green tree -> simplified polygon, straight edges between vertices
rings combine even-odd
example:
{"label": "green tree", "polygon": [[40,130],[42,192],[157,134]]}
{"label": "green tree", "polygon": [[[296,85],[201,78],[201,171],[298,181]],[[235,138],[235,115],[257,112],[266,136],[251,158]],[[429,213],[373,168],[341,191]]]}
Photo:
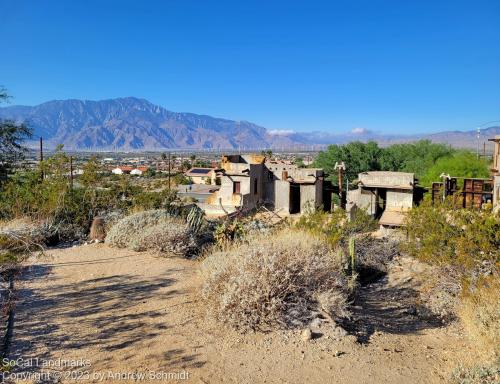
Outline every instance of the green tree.
{"label": "green tree", "polygon": [[[24,124],[19,124],[11,120],[0,120],[0,186],[6,181],[7,177],[11,170],[14,163],[23,157],[25,149],[22,145],[23,141],[32,137],[32,130]],[[0,87],[0,103],[7,101],[9,97],[6,90]]]}
{"label": "green tree", "polygon": [[300,168],[305,168],[305,166],[304,161],[302,157],[297,157],[294,162],[295,165]]}
{"label": "green tree", "polygon": [[448,145],[432,143],[430,140],[422,140],[414,143],[396,144],[383,149],[379,161],[381,170],[406,172],[415,173],[417,178],[422,177],[433,164],[439,159],[451,155],[457,151]]}
{"label": "green tree", "polygon": [[441,181],[440,176],[443,173],[448,174],[452,177],[487,178],[489,174],[488,164],[483,159],[477,159],[476,155],[466,151],[458,151],[452,156],[443,157],[439,159],[428,169],[420,180],[420,185],[429,186],[436,181]]}
{"label": "green tree", "polygon": [[357,179],[359,173],[363,172],[380,170],[379,158],[382,152],[382,150],[375,141],[369,141],[367,144],[357,141],[342,145],[330,145],[327,150],[319,153],[314,163],[315,167],[323,168],[326,173],[330,175],[329,178],[332,182],[337,183],[337,172],[334,168],[336,162],[344,162],[346,167],[345,176],[351,181]]}
{"label": "green tree", "polygon": [[97,157],[93,156],[83,165],[83,173],[80,180],[83,186],[87,188],[95,188],[100,180],[100,176],[101,166],[98,161]]}
{"label": "green tree", "polygon": [[191,167],[191,163],[187,160],[183,160],[181,164],[181,171],[183,172],[189,170]]}

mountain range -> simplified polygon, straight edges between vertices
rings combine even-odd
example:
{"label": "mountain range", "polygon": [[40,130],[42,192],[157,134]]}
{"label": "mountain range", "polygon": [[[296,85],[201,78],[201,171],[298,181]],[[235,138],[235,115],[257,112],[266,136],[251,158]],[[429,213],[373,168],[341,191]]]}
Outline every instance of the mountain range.
{"label": "mountain range", "polygon": [[[410,136],[377,134],[364,129],[358,128],[348,133],[336,134],[321,132],[301,132],[270,130],[247,121],[236,121],[197,114],[172,112],[160,106],[155,105],[146,100],[131,97],[97,101],[79,100],[57,100],[46,102],[36,106],[9,106],[0,108],[0,119],[9,119],[28,124],[34,131],[34,137],[43,136],[46,148],[52,148],[59,144],[63,144],[67,150],[114,150],[131,151],[160,150],[169,148],[188,149],[230,149],[287,148],[338,143],[344,143],[355,140],[374,140],[383,145],[423,139],[447,143],[453,146],[475,148],[477,141],[475,131],[464,132],[460,131],[444,132],[428,135],[414,135]],[[481,148],[483,140],[500,134],[500,126],[482,129]]]}

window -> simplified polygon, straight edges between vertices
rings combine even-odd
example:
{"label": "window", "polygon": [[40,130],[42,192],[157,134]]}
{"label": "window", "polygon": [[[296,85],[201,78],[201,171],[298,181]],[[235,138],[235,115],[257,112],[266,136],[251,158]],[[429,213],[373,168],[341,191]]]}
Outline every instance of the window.
{"label": "window", "polygon": [[257,194],[258,192],[258,180],[256,177],[254,180],[254,194]]}
{"label": "window", "polygon": [[288,177],[288,172],[286,171],[282,171],[282,180],[285,180],[286,181]]}
{"label": "window", "polygon": [[238,193],[239,195],[240,191],[240,183],[239,181],[235,181],[234,183],[233,181],[233,193]]}

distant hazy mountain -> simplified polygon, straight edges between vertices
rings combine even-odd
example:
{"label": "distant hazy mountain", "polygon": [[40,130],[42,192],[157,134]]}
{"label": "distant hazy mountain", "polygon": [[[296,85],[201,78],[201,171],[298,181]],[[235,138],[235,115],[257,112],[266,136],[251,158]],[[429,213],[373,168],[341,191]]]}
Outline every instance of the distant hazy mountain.
{"label": "distant hazy mountain", "polygon": [[243,147],[249,148],[268,147],[275,145],[290,145],[295,143],[287,136],[270,134],[265,128],[246,121],[235,121],[188,113],[175,113],[142,99],[130,97],[99,101],[66,100],[47,102],[34,107],[22,106],[12,106],[0,108],[0,118],[27,122],[34,130],[36,136],[42,136],[48,148],[54,147],[58,144],[64,144],[66,149],[150,150],[168,148],[188,148],[223,149]]}
{"label": "distant hazy mountain", "polygon": [[[48,149],[64,143],[66,149],[75,150],[159,150],[168,148],[197,149],[277,148],[310,145],[340,144],[355,140],[375,140],[384,145],[426,138],[436,142],[445,142],[454,146],[476,148],[476,131],[464,132],[457,131],[415,136],[381,135],[359,128],[344,134],[335,134],[320,132],[299,132],[271,130],[246,121],[236,121],[189,113],[178,113],[169,111],[146,100],[129,97],[99,101],[66,100],[58,101],[51,101],[35,106],[11,106],[0,108],[0,119],[11,119],[25,122],[34,129],[35,137],[42,136]],[[482,131],[481,142],[500,133],[500,127],[492,127]]]}

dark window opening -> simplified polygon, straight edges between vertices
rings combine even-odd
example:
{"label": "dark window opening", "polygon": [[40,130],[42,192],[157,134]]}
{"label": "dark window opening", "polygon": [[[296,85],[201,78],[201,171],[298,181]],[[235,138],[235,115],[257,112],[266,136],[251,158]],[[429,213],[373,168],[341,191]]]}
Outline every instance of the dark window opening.
{"label": "dark window opening", "polygon": [[258,180],[256,177],[254,180],[254,194],[257,194],[258,192]]}
{"label": "dark window opening", "polygon": [[300,192],[300,185],[292,183],[290,185],[289,206],[289,211],[291,214],[300,213],[300,199],[301,201]]}

